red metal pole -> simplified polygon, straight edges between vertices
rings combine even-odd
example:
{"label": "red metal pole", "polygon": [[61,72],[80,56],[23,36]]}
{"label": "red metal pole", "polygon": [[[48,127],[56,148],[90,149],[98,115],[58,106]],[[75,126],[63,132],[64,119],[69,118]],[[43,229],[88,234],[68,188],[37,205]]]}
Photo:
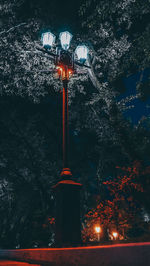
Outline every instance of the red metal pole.
{"label": "red metal pole", "polygon": [[68,140],[69,136],[69,132],[68,123],[69,125],[68,116],[68,88],[69,74],[68,67],[64,67],[62,75],[63,87],[63,106],[62,115],[63,133],[63,169],[61,173],[61,176],[65,178],[71,177],[72,175],[68,165],[68,158],[69,142]]}
{"label": "red metal pole", "polygon": [[63,118],[62,116],[63,122],[63,168],[68,168],[68,80],[66,79],[64,80],[63,81]]}
{"label": "red metal pole", "polygon": [[63,169],[61,173],[61,180],[53,187],[55,192],[56,206],[56,211],[55,218],[56,216],[55,231],[55,245],[58,247],[70,246],[74,246],[81,245],[82,242],[81,237],[81,233],[80,210],[80,190],[82,186],[80,183],[75,182],[72,178],[72,174],[68,166],[68,134],[69,136],[68,127],[68,89],[69,73],[67,65],[62,70],[63,92],[63,97],[62,101],[63,107],[62,113],[63,131]]}

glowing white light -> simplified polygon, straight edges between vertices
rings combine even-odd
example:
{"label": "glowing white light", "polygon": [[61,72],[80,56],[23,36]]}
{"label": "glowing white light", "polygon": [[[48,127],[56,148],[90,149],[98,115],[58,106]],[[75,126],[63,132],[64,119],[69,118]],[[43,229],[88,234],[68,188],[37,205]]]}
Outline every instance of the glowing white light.
{"label": "glowing white light", "polygon": [[76,51],[75,51],[77,55],[78,59],[79,61],[80,59],[80,62],[84,63],[86,61],[88,54],[88,48],[84,45],[79,45],[81,46],[77,46]]}
{"label": "glowing white light", "polygon": [[100,233],[101,229],[99,226],[96,226],[95,229],[96,232],[99,233]]}
{"label": "glowing white light", "polygon": [[72,34],[71,34],[67,31],[60,33],[59,37],[60,39],[61,45],[64,50],[67,50],[69,48],[72,37],[73,37]]}
{"label": "glowing white light", "polygon": [[53,45],[55,41],[55,35],[50,32],[47,32],[42,34],[42,38],[40,39],[42,39],[43,47],[47,48],[51,48]]}
{"label": "glowing white light", "polygon": [[115,239],[117,239],[118,235],[118,233],[117,232],[113,232],[112,234]]}

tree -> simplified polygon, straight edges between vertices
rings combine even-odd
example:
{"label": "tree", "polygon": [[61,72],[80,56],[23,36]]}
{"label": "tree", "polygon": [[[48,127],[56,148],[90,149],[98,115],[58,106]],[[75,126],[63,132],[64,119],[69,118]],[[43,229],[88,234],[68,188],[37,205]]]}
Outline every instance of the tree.
{"label": "tree", "polygon": [[[52,188],[59,176],[60,169],[59,162],[61,166],[59,155],[59,137],[57,137],[59,130],[59,119],[55,120],[50,110],[47,112],[48,105],[38,106],[21,99],[18,101],[16,98],[12,100],[10,105],[10,98],[3,98],[0,105],[1,113],[0,117],[1,125],[0,133],[1,139],[0,144],[0,153],[1,189],[1,202],[2,209],[0,210],[2,219],[0,224],[1,232],[1,245],[12,247],[19,244],[23,246],[31,246],[37,235],[32,232],[37,231],[33,228],[39,223],[42,229],[42,223],[44,224],[47,217],[53,215],[53,207]],[[49,240],[52,232],[50,231],[45,242],[45,246]],[[48,121],[50,121],[54,125],[52,128]],[[55,163],[57,157],[57,166]]]}
{"label": "tree", "polygon": [[[102,229],[105,233],[109,231],[111,235],[113,231],[117,231],[123,238],[127,237],[129,229],[137,228],[137,237],[138,235],[138,228],[144,225],[143,209],[143,205],[142,198],[146,188],[142,185],[143,181],[142,181],[146,174],[150,171],[149,167],[145,167],[145,169],[143,169],[141,162],[135,161],[133,165],[127,168],[125,167],[122,168],[118,167],[119,172],[116,178],[109,177],[103,184],[104,185],[103,190],[105,190],[105,196],[97,197],[96,208],[91,209],[86,215],[86,225],[84,231],[84,239],[94,237],[94,226],[98,223],[101,227],[102,225]],[[103,238],[106,236],[103,234]]]}
{"label": "tree", "polygon": [[[149,164],[147,157],[147,150],[146,146],[149,147],[149,128],[148,124],[149,118],[144,118],[145,126],[141,119],[136,127],[124,118],[124,114],[130,109],[134,108],[134,101],[145,101],[149,99],[149,67],[150,63],[149,50],[150,39],[148,33],[150,26],[150,19],[149,21],[150,10],[149,1],[129,0],[99,1],[85,1],[80,9],[80,16],[82,20],[82,29],[84,33],[83,37],[90,47],[91,56],[89,61],[91,68],[89,75],[95,90],[91,92],[91,99],[88,101],[89,113],[88,125],[95,129],[99,143],[99,161],[97,171],[99,178],[103,179],[107,175],[115,175],[115,165],[127,165],[133,163],[134,160],[141,160]],[[126,89],[123,81],[133,74],[139,76],[135,93],[126,96],[123,96]],[[146,69],[148,71],[147,79],[143,77]]]}

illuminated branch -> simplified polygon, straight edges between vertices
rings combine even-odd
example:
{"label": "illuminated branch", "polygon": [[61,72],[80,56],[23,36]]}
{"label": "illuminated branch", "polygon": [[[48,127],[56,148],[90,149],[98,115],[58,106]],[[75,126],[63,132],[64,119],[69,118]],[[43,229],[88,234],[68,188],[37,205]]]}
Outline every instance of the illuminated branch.
{"label": "illuminated branch", "polygon": [[94,69],[92,64],[90,60],[90,58],[88,58],[88,62],[86,63],[91,67],[88,70],[89,76],[94,87],[98,90],[99,96],[99,98],[104,99],[104,95],[106,96],[107,94],[107,97],[105,97],[105,101],[108,107],[110,106],[110,105],[113,101],[113,95],[110,88],[108,88],[108,84],[107,82],[103,83],[100,83],[96,76],[94,72]]}
{"label": "illuminated branch", "polygon": [[1,36],[3,33],[10,33],[8,32],[12,31],[17,28],[27,24],[28,23],[20,23],[20,24],[10,28],[10,29],[6,31],[7,30],[5,30],[1,32],[0,33]]}

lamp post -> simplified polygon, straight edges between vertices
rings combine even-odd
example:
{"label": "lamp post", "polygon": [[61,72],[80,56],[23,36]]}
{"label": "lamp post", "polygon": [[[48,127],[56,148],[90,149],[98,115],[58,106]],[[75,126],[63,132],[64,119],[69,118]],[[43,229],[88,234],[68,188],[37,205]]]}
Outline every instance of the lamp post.
{"label": "lamp post", "polygon": [[114,240],[117,240],[118,236],[118,233],[117,232],[113,232],[112,234],[114,238]]}
{"label": "lamp post", "polygon": [[98,236],[98,243],[100,240],[101,227],[100,226],[96,226],[95,229],[96,232]]}
{"label": "lamp post", "polygon": [[[44,49],[38,49],[48,54],[54,58],[55,65],[57,69],[63,85],[63,94],[62,98],[63,106],[62,110],[63,140],[63,168],[61,174],[61,180],[53,187],[55,192],[56,204],[56,211],[55,238],[55,242],[56,246],[71,246],[79,245],[81,242],[80,210],[80,190],[82,185],[78,183],[73,180],[71,171],[69,167],[68,140],[68,85],[70,77],[74,72],[76,65],[89,68],[85,63],[88,55],[88,48],[84,45],[79,45],[76,49],[74,53],[69,52],[70,43],[73,36],[67,31],[60,33],[59,37],[61,45],[56,48],[55,52],[50,51],[53,45],[54,47],[55,37],[51,32],[47,32],[42,34],[42,41]],[[75,61],[75,55],[76,53],[77,59]]]}

